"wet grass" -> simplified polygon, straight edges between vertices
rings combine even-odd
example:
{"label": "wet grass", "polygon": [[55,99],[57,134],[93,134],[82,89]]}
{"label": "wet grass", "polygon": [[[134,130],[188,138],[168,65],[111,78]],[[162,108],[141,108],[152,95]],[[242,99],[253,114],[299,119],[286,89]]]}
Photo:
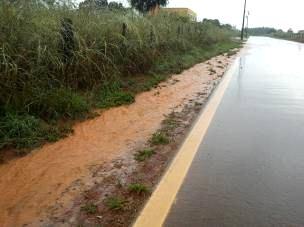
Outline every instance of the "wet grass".
{"label": "wet grass", "polygon": [[111,197],[107,199],[106,198],[105,204],[110,210],[119,211],[119,210],[123,210],[124,207],[127,202],[126,200],[119,197]]}
{"label": "wet grass", "polygon": [[179,126],[181,125],[181,120],[177,117],[177,113],[173,112],[167,116],[166,115],[166,119],[162,121],[162,130],[163,132],[167,132],[167,133],[174,130],[175,129]]}
{"label": "wet grass", "polygon": [[148,187],[142,184],[138,183],[132,183],[134,184],[130,184],[128,187],[128,190],[132,193],[134,193],[138,195],[141,195],[149,193],[150,189],[149,191]]}
{"label": "wet grass", "polygon": [[92,215],[97,213],[98,209],[97,205],[96,205],[93,203],[89,203],[87,204],[82,207],[81,206],[81,211],[85,212],[87,214]]}
{"label": "wet grass", "polygon": [[23,148],[30,147],[36,147],[40,145],[42,141],[54,142],[67,135],[73,130],[66,124],[62,126],[49,124],[46,123],[42,120],[33,116],[25,114],[23,115],[11,113],[8,113],[0,119],[0,149],[4,147],[13,146],[17,148],[17,152],[23,153]]}
{"label": "wet grass", "polygon": [[143,149],[145,150],[138,151],[134,156],[135,160],[139,162],[142,162],[152,157],[155,153],[156,152],[152,149]]}
{"label": "wet grass", "polygon": [[153,145],[164,145],[169,144],[170,141],[168,137],[164,132],[161,131],[159,132],[154,133],[152,137],[150,142],[152,146]]}
{"label": "wet grass", "polygon": [[120,91],[115,91],[117,92],[109,93],[106,95],[102,95],[101,100],[95,105],[99,108],[108,108],[115,107],[117,106],[130,104],[134,102],[135,100],[135,99],[134,95],[128,92]]}
{"label": "wet grass", "polygon": [[[48,10],[43,8],[24,5],[20,7],[14,4],[0,3],[0,141],[0,149],[15,148],[17,152],[25,152],[46,142],[53,142],[67,135],[72,130],[67,130],[75,120],[85,119],[91,116],[90,111],[96,108],[107,108],[134,103],[136,93],[149,90],[168,78],[171,73],[179,73],[195,64],[239,46],[236,42],[231,41],[232,31],[223,26],[185,21],[176,16],[170,15],[161,15],[157,17],[139,16],[128,11],[120,12],[105,11],[93,13],[80,10],[69,10],[61,8],[52,8]],[[73,24],[74,37],[70,58],[64,57],[60,44],[62,44],[62,22],[64,18],[69,18]],[[122,23],[127,24],[128,29],[125,37],[121,33]],[[186,29],[190,31],[177,34],[178,28]]]}

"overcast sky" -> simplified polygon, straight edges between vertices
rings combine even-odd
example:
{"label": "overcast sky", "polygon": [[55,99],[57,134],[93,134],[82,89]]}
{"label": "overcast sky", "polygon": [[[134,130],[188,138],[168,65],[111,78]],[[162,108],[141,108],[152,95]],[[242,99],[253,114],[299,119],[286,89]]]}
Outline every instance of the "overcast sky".
{"label": "overcast sky", "polygon": [[[296,31],[299,30],[304,30],[304,0],[247,0],[248,4],[248,9],[250,12],[249,26],[251,27],[266,26],[285,29],[291,28]],[[207,18],[214,19],[218,19],[223,23],[228,23],[238,27],[241,27],[242,17],[242,12],[244,0],[169,0],[169,4],[168,7],[186,7],[191,9],[198,14],[199,19]],[[126,5],[128,0],[118,0]]]}

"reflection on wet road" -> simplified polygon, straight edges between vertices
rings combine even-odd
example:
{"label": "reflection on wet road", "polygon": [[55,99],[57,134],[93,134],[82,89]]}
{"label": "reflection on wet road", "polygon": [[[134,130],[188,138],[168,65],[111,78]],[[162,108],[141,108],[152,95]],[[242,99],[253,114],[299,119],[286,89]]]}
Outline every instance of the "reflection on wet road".
{"label": "reflection on wet road", "polygon": [[189,172],[166,221],[165,226],[171,227],[234,226],[304,226],[304,45],[292,42],[267,38],[251,38],[248,42],[248,47],[243,53],[240,59],[239,68],[235,73],[215,116],[206,136],[202,143]]}

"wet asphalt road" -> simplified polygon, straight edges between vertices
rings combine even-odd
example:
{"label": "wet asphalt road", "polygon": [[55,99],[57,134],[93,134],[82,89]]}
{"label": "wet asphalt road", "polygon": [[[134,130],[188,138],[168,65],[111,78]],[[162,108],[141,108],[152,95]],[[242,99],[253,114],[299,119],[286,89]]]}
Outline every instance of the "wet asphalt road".
{"label": "wet asphalt road", "polygon": [[172,227],[253,226],[304,226],[304,45],[292,42],[267,38],[251,38],[248,42],[248,47],[239,60],[239,68],[235,73],[197,154],[189,172],[166,221],[165,226]]}

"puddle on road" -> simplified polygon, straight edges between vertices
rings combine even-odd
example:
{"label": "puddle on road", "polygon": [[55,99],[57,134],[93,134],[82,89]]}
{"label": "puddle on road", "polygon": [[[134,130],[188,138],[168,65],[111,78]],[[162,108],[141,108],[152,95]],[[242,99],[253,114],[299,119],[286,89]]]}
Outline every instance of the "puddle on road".
{"label": "puddle on road", "polygon": [[[99,117],[77,124],[74,128],[74,134],[56,143],[46,145],[26,156],[0,166],[0,226],[19,226],[28,223],[39,217],[62,196],[65,189],[78,179],[83,179],[89,174],[90,166],[99,165],[115,159],[127,152],[133,151],[145,143],[155,131],[159,128],[164,116],[168,114],[177,106],[183,106],[190,100],[194,98],[196,94],[205,90],[224,72],[227,64],[233,60],[223,56],[219,56],[208,61],[210,63],[201,63],[179,75],[175,75],[169,80],[153,90],[137,95],[135,103],[129,106],[124,106],[104,111]],[[216,70],[217,74],[210,75],[210,67]]]}

